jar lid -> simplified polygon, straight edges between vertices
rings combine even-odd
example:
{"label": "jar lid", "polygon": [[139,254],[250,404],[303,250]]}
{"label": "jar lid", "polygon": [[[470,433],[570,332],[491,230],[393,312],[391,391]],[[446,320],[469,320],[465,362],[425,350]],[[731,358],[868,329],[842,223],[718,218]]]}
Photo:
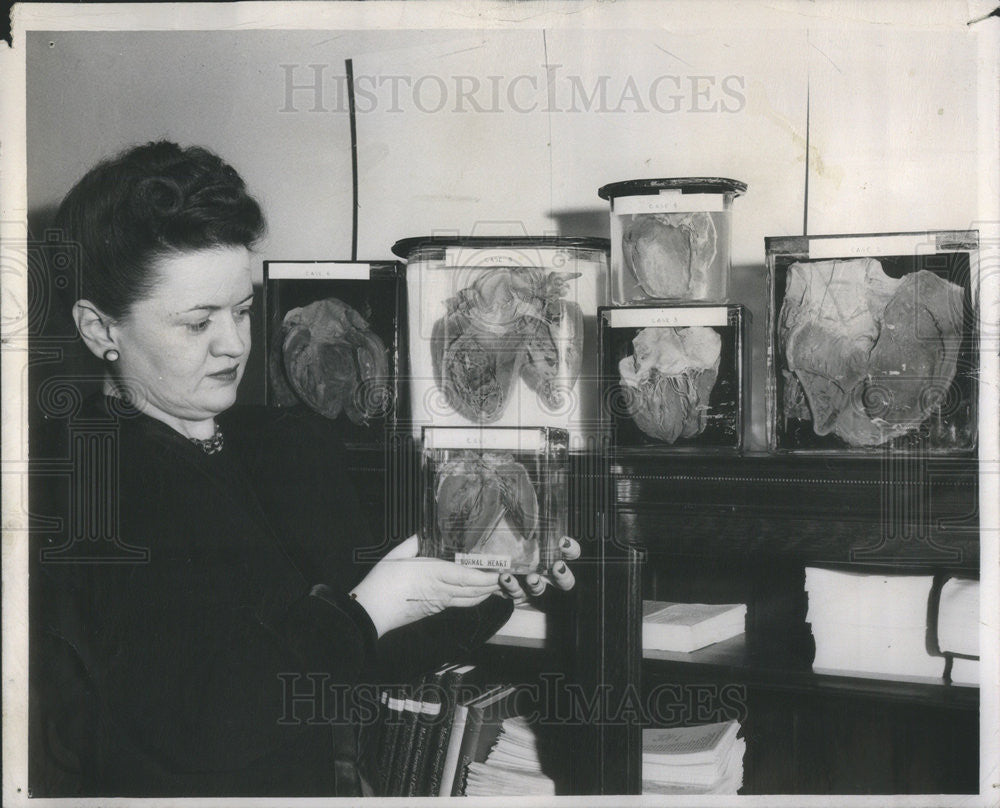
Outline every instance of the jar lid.
{"label": "jar lid", "polygon": [[679,178],[658,178],[629,180],[607,184],[598,189],[598,194],[603,200],[624,196],[656,194],[661,190],[679,190],[683,193],[717,193],[738,196],[744,193],[747,189],[746,183],[727,178],[715,177],[683,177]]}
{"label": "jar lid", "polygon": [[593,237],[519,236],[424,236],[400,239],[392,247],[392,252],[396,255],[405,258],[418,247],[434,247],[439,248],[456,247],[476,249],[511,248],[551,248],[595,250],[606,252],[611,248],[609,239]]}

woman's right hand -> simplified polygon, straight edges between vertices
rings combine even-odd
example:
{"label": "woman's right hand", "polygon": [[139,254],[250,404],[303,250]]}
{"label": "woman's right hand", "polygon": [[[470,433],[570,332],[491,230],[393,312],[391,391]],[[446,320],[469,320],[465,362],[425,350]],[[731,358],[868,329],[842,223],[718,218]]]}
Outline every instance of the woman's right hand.
{"label": "woman's right hand", "polygon": [[380,638],[389,631],[454,606],[463,607],[475,606],[494,594],[501,593],[497,573],[466,567],[440,559],[417,557],[418,537],[414,535],[401,543],[378,562],[351,593],[368,613]]}

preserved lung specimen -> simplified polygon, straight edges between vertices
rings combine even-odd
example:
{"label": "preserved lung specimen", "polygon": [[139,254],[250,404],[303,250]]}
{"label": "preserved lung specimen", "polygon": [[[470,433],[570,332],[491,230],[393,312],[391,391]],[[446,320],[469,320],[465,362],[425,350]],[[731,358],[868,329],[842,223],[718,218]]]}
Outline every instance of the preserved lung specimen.
{"label": "preserved lung specimen", "polygon": [[512,572],[535,571],[539,561],[539,506],[536,494],[525,467],[509,453],[469,451],[437,468],[437,486],[434,493],[437,532],[446,551],[479,554],[510,559]]}
{"label": "preserved lung specimen", "polygon": [[334,419],[344,410],[352,422],[363,426],[371,418],[385,413],[388,405],[388,354],[380,338],[371,330],[367,321],[353,308],[336,298],[328,298],[287,312],[282,325],[282,347],[286,380],[299,398],[316,412]]}
{"label": "preserved lung specimen", "polygon": [[706,293],[709,269],[716,254],[717,233],[711,216],[704,212],[638,214],[623,226],[623,253],[625,265],[648,295],[659,298],[702,298]]}
{"label": "preserved lung specimen", "polygon": [[643,432],[651,437],[671,444],[680,438],[689,438],[701,434],[706,426],[710,395],[717,379],[721,352],[721,338],[714,329],[702,325],[683,328],[651,327],[640,330],[632,340],[634,353],[618,362],[622,386],[626,394],[628,413]]}
{"label": "preserved lung specimen", "polygon": [[785,358],[784,415],[788,418],[811,419],[816,435],[834,434],[851,446],[876,446],[917,428],[940,403],[954,377],[961,334],[963,289],[924,269],[894,280],[885,274],[879,261],[868,258],[794,264],[788,268],[785,295],[778,323],[779,346]]}
{"label": "preserved lung specimen", "polygon": [[461,290],[448,301],[448,314],[435,324],[432,343],[436,376],[452,408],[466,418],[479,423],[491,423],[500,418],[506,408],[515,382],[519,375],[549,408],[557,408],[561,398],[560,385],[572,386],[578,377],[582,358],[582,312],[576,302],[565,299],[568,281],[580,273],[548,272],[535,268],[497,268],[483,272],[470,286]]}

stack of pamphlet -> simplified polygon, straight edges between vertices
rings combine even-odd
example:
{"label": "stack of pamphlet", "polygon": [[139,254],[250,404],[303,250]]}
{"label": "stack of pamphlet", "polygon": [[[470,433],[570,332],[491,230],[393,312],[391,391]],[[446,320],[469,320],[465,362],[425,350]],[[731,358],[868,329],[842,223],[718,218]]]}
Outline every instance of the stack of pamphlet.
{"label": "stack of pamphlet", "polygon": [[809,602],[807,620],[811,625],[816,647],[813,669],[818,672],[848,675],[901,678],[940,678],[944,675],[945,658],[928,652],[928,611],[933,578],[928,576],[866,574],[806,567],[806,590]]}
{"label": "stack of pamphlet", "polygon": [[742,785],[743,771],[743,759],[746,749],[745,740],[736,737],[741,727],[737,720],[680,728],[643,729],[642,788],[644,794],[736,794]]}
{"label": "stack of pamphlet", "polygon": [[503,720],[499,736],[484,762],[473,762],[468,767],[465,791],[466,796],[510,796],[555,795],[555,782],[543,773],[539,758],[537,737],[528,722],[523,717],[512,717]]}
{"label": "stack of pamphlet", "polygon": [[980,619],[979,581],[970,579],[949,578],[943,585],[940,597],[937,621],[938,648],[944,653],[961,655],[953,658],[950,676],[953,684],[979,686],[979,629]]}

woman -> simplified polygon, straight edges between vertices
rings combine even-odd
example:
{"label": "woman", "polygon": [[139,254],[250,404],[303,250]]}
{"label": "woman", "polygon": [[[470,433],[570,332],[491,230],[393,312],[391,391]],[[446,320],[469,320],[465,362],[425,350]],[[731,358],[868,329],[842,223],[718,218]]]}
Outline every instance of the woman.
{"label": "woman", "polygon": [[[104,424],[114,437],[110,459],[118,477],[85,460],[74,484],[77,495],[117,512],[109,545],[129,553],[38,566],[33,584],[33,777],[36,795],[307,795],[357,793],[352,728],[329,723],[314,688],[370,681],[381,664],[429,664],[428,652],[458,653],[492,633],[509,615],[510,601],[526,597],[514,578],[416,556],[416,536],[400,544],[366,572],[353,565],[353,549],[369,543],[338,444],[330,438],[328,422],[298,412],[230,414],[250,351],[251,249],[265,228],[261,211],[234,170],[209,151],[162,142],[137,147],[95,167],[68,193],[55,224],[81,251],[81,295],[72,310],[82,342],[105,365],[105,394],[86,405],[76,422]],[[574,584],[570,569],[560,563],[553,580],[563,590]],[[565,540],[566,558],[578,556],[578,544]],[[534,595],[545,585],[536,576],[527,582]]]}

